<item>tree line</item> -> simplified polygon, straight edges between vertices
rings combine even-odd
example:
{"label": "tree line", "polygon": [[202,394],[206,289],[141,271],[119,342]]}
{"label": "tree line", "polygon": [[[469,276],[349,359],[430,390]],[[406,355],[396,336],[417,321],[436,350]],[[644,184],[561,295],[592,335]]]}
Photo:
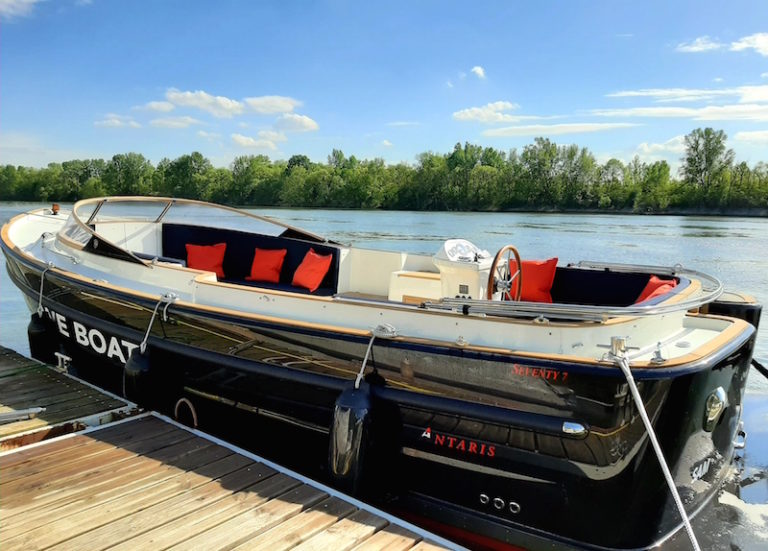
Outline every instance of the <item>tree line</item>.
{"label": "tree line", "polygon": [[306,155],[295,155],[287,160],[271,160],[265,155],[237,156],[228,168],[218,168],[198,152],[160,161],[156,167],[140,153],[116,154],[111,160],[93,159],[52,163],[40,169],[9,165],[0,167],[0,200],[69,201],[104,195],[155,195],[197,199],[235,205],[423,210],[483,211],[527,209],[536,210],[591,210],[633,212],[661,212],[690,209],[736,210],[768,208],[768,164],[761,162],[750,168],[746,162],[737,163],[723,131],[699,127],[685,137],[685,150],[678,178],[673,176],[667,161],[643,162],[636,156],[629,164],[613,158],[601,165],[587,148],[558,144],[546,138],[538,138],[521,150],[506,151],[459,142],[449,154],[426,152],[419,155],[416,164],[386,165],[383,159],[361,160],[334,149],[325,163],[314,163]]}

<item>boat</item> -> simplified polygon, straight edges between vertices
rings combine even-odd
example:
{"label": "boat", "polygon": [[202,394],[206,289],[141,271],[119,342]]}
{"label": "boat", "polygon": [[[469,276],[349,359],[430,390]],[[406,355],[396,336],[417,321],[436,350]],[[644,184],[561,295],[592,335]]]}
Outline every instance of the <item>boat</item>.
{"label": "boat", "polygon": [[761,306],[742,292],[725,291],[719,279],[679,265],[666,267],[535,258],[535,251],[518,251],[511,243],[493,254],[462,238],[449,239],[432,255],[352,247],[251,212],[191,200],[151,197],[113,197],[81,200],[68,210],[42,208],[15,216],[2,229],[2,247],[11,279],[22,292],[32,313],[28,332],[32,356],[85,373],[99,384],[116,384],[129,399],[164,412],[193,427],[202,424],[211,407],[238,417],[234,429],[242,439],[260,445],[249,419],[266,419],[291,431],[294,449],[323,458],[323,471],[335,485],[352,494],[386,503],[394,510],[472,546],[539,548],[555,545],[592,549],[631,549],[655,547],[681,532],[719,491],[746,436],[739,423]]}

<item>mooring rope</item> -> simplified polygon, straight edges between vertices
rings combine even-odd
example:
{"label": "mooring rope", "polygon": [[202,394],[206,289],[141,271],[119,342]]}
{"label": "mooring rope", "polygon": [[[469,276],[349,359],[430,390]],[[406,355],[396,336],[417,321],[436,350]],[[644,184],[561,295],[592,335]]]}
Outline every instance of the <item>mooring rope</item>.
{"label": "mooring rope", "polygon": [[173,293],[167,293],[162,295],[155,307],[143,339],[140,345],[139,349],[142,354],[145,353],[149,336],[158,311],[161,305],[165,304],[162,316],[164,322],[167,321],[167,311],[170,304],[177,300],[178,296]]}
{"label": "mooring rope", "polygon": [[355,380],[354,387],[355,389],[359,389],[360,384],[363,378],[367,363],[372,350],[373,343],[377,337],[390,339],[397,336],[397,330],[392,325],[385,323],[378,326],[372,330],[372,334],[359,372]]}
{"label": "mooring rope", "polygon": [[757,360],[754,357],[752,360],[752,364],[758,372],[764,376],[764,377],[768,378],[768,369]]}
{"label": "mooring rope", "polygon": [[359,372],[357,375],[354,385],[355,389],[359,389],[360,384],[362,380],[374,341],[376,338],[376,334],[374,333],[369,341],[367,349]]}
{"label": "mooring rope", "polygon": [[43,299],[43,288],[45,276],[48,271],[54,267],[54,265],[52,262],[48,262],[45,268],[41,274],[40,282],[39,299],[37,311],[38,317],[42,318],[44,311],[42,303]]}
{"label": "mooring rope", "polygon": [[612,352],[611,356],[622,371],[627,381],[633,398],[644,424],[660,465],[668,486],[673,496],[675,503],[683,521],[686,531],[695,551],[700,551],[700,548],[681,499],[660,446],[656,437],[654,430],[631,372],[629,361],[625,355],[618,355]]}

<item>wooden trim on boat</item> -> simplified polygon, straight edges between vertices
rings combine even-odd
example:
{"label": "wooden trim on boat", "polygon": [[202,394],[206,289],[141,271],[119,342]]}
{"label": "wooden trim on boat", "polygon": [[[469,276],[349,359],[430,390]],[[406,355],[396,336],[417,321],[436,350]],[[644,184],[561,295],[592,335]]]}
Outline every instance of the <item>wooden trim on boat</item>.
{"label": "wooden trim on boat", "polygon": [[[64,235],[57,232],[56,239],[63,243],[67,246],[80,251],[84,250],[84,245],[77,242]],[[103,240],[106,241],[108,240]]]}
{"label": "wooden trim on boat", "polygon": [[402,295],[402,304],[415,305],[417,306],[430,299],[429,298],[410,295]]}
{"label": "wooden trim on boat", "polygon": [[751,327],[751,324],[741,319],[724,317],[719,318],[730,322],[729,327],[722,331],[714,338],[688,353],[688,354],[671,359],[659,365],[651,364],[650,362],[634,363],[631,367],[646,367],[650,369],[662,369],[672,367],[679,367],[683,365],[692,363],[710,356],[720,349],[728,342],[734,339]]}
{"label": "wooden trim on boat", "polygon": [[689,285],[684,289],[678,292],[673,294],[666,300],[660,303],[665,305],[678,303],[688,298],[692,295],[701,291],[702,289],[702,285],[700,281],[696,279],[691,279]]}
{"label": "wooden trim on boat", "polygon": [[420,279],[433,280],[441,280],[441,274],[436,272],[409,271],[401,271],[394,272],[400,277]]}

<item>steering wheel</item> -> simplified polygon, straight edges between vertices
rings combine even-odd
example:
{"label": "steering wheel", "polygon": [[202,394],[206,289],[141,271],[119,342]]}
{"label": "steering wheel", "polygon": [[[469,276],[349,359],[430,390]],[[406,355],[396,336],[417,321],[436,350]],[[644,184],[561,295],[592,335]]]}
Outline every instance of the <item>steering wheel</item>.
{"label": "steering wheel", "polygon": [[[490,270],[487,288],[487,299],[491,301],[495,290],[502,292],[502,300],[521,301],[522,283],[521,258],[516,248],[511,245],[505,245],[496,253]],[[513,259],[517,270],[512,274],[511,263]],[[515,291],[513,295],[512,291],[513,284],[515,284]],[[506,262],[502,262],[505,258]]]}

